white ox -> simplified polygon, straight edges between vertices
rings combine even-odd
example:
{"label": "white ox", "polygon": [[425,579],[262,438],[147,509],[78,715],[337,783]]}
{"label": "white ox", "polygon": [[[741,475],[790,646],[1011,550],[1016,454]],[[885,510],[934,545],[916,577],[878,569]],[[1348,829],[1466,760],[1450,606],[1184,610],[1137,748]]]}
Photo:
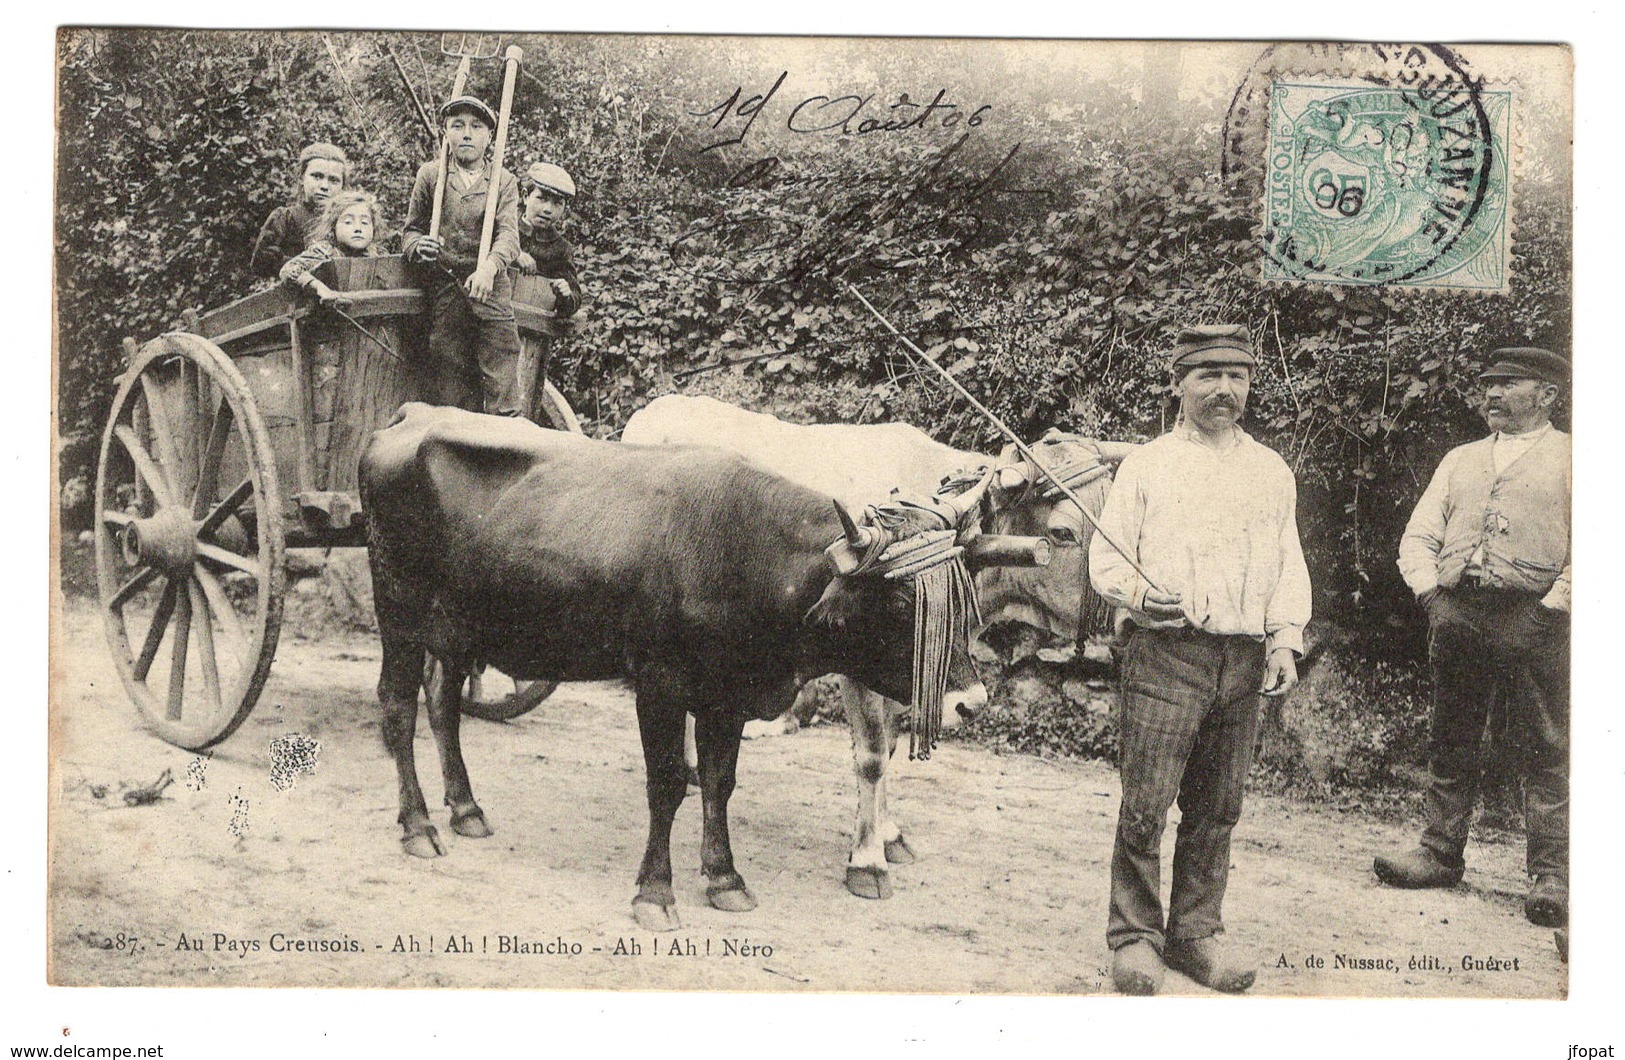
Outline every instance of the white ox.
{"label": "white ox", "polygon": [[[1012,617],[1073,639],[1094,630],[1080,630],[1080,617],[1098,610],[1087,584],[1088,526],[1075,504],[1057,501],[1034,482],[1037,474],[1008,447],[999,460],[946,446],[906,423],[794,425],[706,397],[671,395],[659,398],[631,417],[621,438],[630,444],[706,444],[737,452],[785,478],[838,499],[856,514],[866,505],[884,503],[894,490],[931,495],[945,476],[997,462],[992,532],[1042,536],[1051,541],[1053,569],[1000,568],[996,580],[977,580],[986,623]],[[891,894],[887,863],[910,863],[915,857],[887,809],[886,770],[898,737],[898,719],[904,707],[845,677],[837,677],[839,692],[851,729],[859,798],[845,883],[859,897],[884,898]],[[1086,466],[1121,457],[1121,447],[1051,433],[1035,448],[1046,467]],[[947,697],[942,719],[947,726],[987,703],[986,687],[978,682]],[[1105,465],[1081,486],[1083,500],[1097,512],[1110,482]],[[784,731],[781,723],[767,722],[773,731]]]}

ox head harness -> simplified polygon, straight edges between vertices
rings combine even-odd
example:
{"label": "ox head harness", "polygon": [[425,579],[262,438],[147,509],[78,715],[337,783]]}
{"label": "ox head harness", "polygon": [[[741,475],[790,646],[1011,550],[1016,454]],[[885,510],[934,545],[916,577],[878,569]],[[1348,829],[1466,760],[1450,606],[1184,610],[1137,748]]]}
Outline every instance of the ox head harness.
{"label": "ox head harness", "polygon": [[928,759],[940,735],[942,711],[954,645],[966,642],[970,630],[982,622],[972,581],[965,565],[960,537],[976,533],[976,514],[993,476],[991,468],[977,476],[950,477],[934,497],[923,502],[900,498],[867,507],[859,525],[837,500],[836,507],[846,532],[825,550],[837,574],[848,576],[880,576],[890,580],[911,579],[914,589],[914,633],[909,758]]}
{"label": "ox head harness", "polygon": [[[1080,492],[1087,485],[1110,474],[1110,468],[1092,445],[1075,436],[1052,429],[1037,444],[1035,455],[1039,455],[1045,469],[1074,493]],[[1062,498],[1064,494],[1054,481],[1028,460],[1024,459],[1000,471],[999,484],[1009,489],[1024,484],[1029,492],[1037,490],[1042,498],[1053,502]],[[1087,451],[1072,460],[1062,457],[1069,443],[1073,443],[1070,448],[1082,448]]]}

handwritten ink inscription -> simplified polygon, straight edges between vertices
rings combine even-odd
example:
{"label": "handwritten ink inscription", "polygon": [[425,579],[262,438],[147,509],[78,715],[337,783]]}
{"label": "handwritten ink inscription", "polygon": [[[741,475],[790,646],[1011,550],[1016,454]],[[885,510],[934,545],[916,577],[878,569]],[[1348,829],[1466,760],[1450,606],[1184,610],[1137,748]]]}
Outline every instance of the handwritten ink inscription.
{"label": "handwritten ink inscription", "polygon": [[[894,102],[877,102],[878,93],[808,96],[784,110],[784,128],[793,133],[859,135],[976,127],[982,124],[993,105],[984,103],[971,108],[949,99],[947,89],[938,89],[929,103],[915,102],[907,92],[899,92]],[[725,136],[701,148],[700,153],[741,144],[790,76],[785,70],[765,93],[746,95],[745,85],[736,86],[728,97],[706,111],[689,111],[691,116],[709,120],[710,129]]]}

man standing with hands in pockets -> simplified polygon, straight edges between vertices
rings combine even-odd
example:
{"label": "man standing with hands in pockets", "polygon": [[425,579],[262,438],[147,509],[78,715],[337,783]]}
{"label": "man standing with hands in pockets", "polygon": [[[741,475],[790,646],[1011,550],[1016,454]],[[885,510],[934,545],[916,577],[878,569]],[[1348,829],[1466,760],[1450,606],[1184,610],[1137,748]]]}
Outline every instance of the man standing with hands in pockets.
{"label": "man standing with hands in pockets", "polygon": [[[1128,611],[1131,622],[1121,662],[1120,726],[1122,799],[1113,856],[1108,932],[1114,987],[1124,994],[1156,994],[1167,965],[1214,989],[1238,993],[1253,985],[1257,965],[1222,940],[1221,908],[1229,872],[1231,830],[1238,821],[1258,730],[1261,694],[1280,697],[1293,688],[1311,606],[1310,582],[1296,528],[1296,479],[1278,453],[1254,441],[1239,427],[1256,361],[1245,325],[1192,327],[1180,333],[1169,363],[1181,413],[1173,430],[1141,447],[1122,461],[1088,559],[1092,584],[1103,597]],[[1168,811],[1177,799],[1181,812],[1172,867],[1172,892],[1166,921],[1160,899],[1160,845]],[[1101,537],[1120,543],[1154,585]]]}
{"label": "man standing with hands in pockets", "polygon": [[1551,425],[1551,412],[1569,377],[1568,359],[1550,350],[1521,347],[1495,350],[1480,378],[1485,390],[1481,411],[1493,434],[1447,453],[1413,512],[1399,547],[1397,565],[1430,620],[1429,656],[1434,682],[1429,753],[1431,781],[1424,805],[1425,825],[1418,848],[1376,857],[1373,870],[1385,884],[1406,888],[1453,887],[1465,872],[1464,856],[1480,778],[1480,750],[1490,698],[1498,689],[1528,749],[1524,767],[1528,873],[1535,878],[1524,904],[1526,918],[1537,925],[1564,927],[1568,913],[1569,665],[1571,438]]}

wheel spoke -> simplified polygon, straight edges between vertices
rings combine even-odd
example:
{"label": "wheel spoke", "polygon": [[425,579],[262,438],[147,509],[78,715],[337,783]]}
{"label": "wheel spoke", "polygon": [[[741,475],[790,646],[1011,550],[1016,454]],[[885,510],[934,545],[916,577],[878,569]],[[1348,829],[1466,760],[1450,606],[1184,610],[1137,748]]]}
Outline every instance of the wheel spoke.
{"label": "wheel spoke", "polygon": [[[192,615],[190,591],[183,591],[176,594],[176,617],[174,634],[172,640],[172,658],[169,678],[166,716],[173,721],[182,718],[185,684],[185,672],[189,642]],[[171,585],[178,586],[181,579],[173,579]]]}
{"label": "wheel spoke", "polygon": [[113,610],[120,610],[129,599],[153,580],[160,573],[156,567],[145,567],[124,583],[113,595],[109,600],[108,607]]}
{"label": "wheel spoke", "polygon": [[207,517],[202,520],[198,530],[199,538],[212,532],[216,529],[240,507],[253,494],[253,484],[251,478],[245,478],[233,491],[211,510]]}
{"label": "wheel spoke", "polygon": [[178,593],[177,581],[171,578],[167,583],[151,622],[142,650],[134,665],[134,676],[139,681],[145,681],[157,653],[175,605]]}
{"label": "wheel spoke", "polygon": [[203,402],[202,385],[203,380],[201,366],[193,362],[183,361],[180,366],[180,376],[183,398],[183,408],[189,422],[183,440],[187,449],[185,455],[194,469],[199,468],[207,436],[206,429],[207,419]]}
{"label": "wheel spoke", "polygon": [[229,645],[235,653],[245,653],[248,639],[239,615],[227,596],[218,578],[199,561],[194,564],[194,574],[213,613],[223,627]]}
{"label": "wheel spoke", "polygon": [[264,577],[263,570],[256,562],[213,543],[198,541],[196,547],[198,555],[249,574],[261,581]]}
{"label": "wheel spoke", "polygon": [[192,512],[194,519],[203,519],[219,485],[219,473],[225,449],[234,420],[234,415],[229,404],[222,399],[214,416],[200,462],[199,476]]}
{"label": "wheel spoke", "polygon": [[140,478],[151,490],[161,507],[172,506],[174,501],[169,485],[162,472],[130,427],[120,424],[114,428],[114,434],[123,445],[129,454]]}
{"label": "wheel spoke", "polygon": [[[159,462],[168,474],[168,480],[175,489],[184,484],[184,474],[177,442],[177,435],[171,423],[168,407],[163,399],[163,391],[153,376],[143,373],[141,383],[147,402],[155,446]],[[185,501],[180,497],[171,491],[176,501]]]}
{"label": "wheel spoke", "polygon": [[[131,413],[131,423],[135,438],[145,437],[149,428],[147,412],[144,401],[134,401]],[[138,475],[134,479],[136,511],[151,512],[145,479]]]}
{"label": "wheel spoke", "polygon": [[107,509],[102,512],[103,522],[115,525],[122,528],[135,521],[137,517],[126,512]]}
{"label": "wheel spoke", "polygon": [[187,588],[191,613],[194,619],[198,642],[199,661],[204,685],[205,703],[211,713],[219,711],[222,702],[221,689],[210,610],[199,585],[195,580],[189,580]]}

